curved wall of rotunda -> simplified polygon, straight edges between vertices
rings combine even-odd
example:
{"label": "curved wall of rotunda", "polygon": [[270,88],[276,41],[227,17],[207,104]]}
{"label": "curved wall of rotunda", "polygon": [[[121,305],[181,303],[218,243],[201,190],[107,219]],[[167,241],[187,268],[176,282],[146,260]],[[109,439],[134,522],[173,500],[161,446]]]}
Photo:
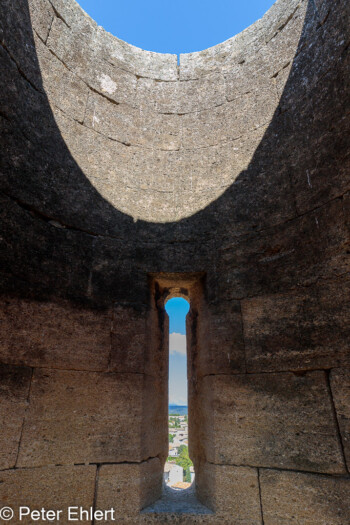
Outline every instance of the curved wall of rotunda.
{"label": "curved wall of rotunda", "polygon": [[347,0],[278,0],[262,19],[228,41],[197,53],[175,56],[144,51],[117,39],[91,20],[74,0],[2,0],[0,7],[1,258],[0,413],[5,425],[0,437],[0,503],[64,508],[73,504],[116,509],[119,521],[151,523],[171,518],[139,513],[160,497],[163,465],[167,454],[168,319],[163,305],[170,296],[186,296],[192,305],[187,320],[189,372],[190,453],[196,467],[196,496],[215,513],[199,518],[207,523],[341,525],[349,523],[350,469],[350,275],[349,76],[350,6]]}

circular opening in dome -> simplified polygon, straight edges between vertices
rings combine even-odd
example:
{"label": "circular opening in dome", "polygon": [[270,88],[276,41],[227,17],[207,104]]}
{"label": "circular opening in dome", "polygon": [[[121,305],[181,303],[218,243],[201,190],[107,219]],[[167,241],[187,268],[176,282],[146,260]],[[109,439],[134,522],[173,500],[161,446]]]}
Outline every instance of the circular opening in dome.
{"label": "circular opening in dome", "polygon": [[227,40],[241,31],[263,16],[266,11],[274,4],[275,0],[250,0],[246,2],[235,0],[175,0],[171,1],[157,0],[135,0],[127,2],[119,2],[115,0],[77,0],[82,8],[100,25],[106,30],[123,41],[149,51],[177,54],[193,52],[206,49]]}

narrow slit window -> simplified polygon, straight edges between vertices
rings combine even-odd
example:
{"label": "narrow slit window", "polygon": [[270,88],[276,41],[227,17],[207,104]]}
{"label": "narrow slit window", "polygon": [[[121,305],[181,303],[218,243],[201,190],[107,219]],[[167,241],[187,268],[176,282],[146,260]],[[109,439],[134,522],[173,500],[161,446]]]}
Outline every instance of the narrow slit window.
{"label": "narrow slit window", "polygon": [[165,307],[169,317],[169,400],[168,419],[169,447],[168,458],[164,470],[164,480],[166,485],[174,489],[181,490],[189,488],[194,480],[194,469],[192,461],[189,457],[188,428],[188,399],[187,376],[186,318],[189,308],[189,302],[180,297],[169,299]]}

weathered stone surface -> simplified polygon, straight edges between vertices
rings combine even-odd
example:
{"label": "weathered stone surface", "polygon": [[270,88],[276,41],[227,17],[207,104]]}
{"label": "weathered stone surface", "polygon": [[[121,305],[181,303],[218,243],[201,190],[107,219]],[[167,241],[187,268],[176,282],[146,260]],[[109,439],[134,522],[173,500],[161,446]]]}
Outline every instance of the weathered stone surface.
{"label": "weathered stone surface", "polygon": [[16,367],[8,365],[0,365],[0,424],[1,428],[0,439],[0,470],[13,468],[16,463],[24,418],[27,407],[27,401],[32,373],[31,369],[22,367]]}
{"label": "weathered stone surface", "polygon": [[[345,79],[349,76],[350,60],[348,56],[346,65],[345,59],[340,71],[328,71],[324,76],[321,91],[317,82],[313,87],[300,108],[301,113],[305,116],[303,120],[307,119],[309,132],[313,135],[315,146],[312,152],[308,151],[307,145],[301,143],[293,156],[294,160],[291,167],[291,175],[295,189],[297,209],[299,213],[304,213],[310,209],[318,207],[343,194],[349,189],[350,181],[348,170],[349,132],[349,120],[343,118],[341,101],[348,100],[348,89]],[[336,100],[332,108],[333,114],[332,126],[330,130],[324,108],[330,99]],[[294,122],[293,127],[296,135],[301,136],[302,129],[299,122]]]}
{"label": "weathered stone surface", "polygon": [[70,117],[80,122],[84,120],[85,111],[88,95],[88,87],[61,62],[57,57],[52,54],[39,38],[35,38],[35,44],[42,74],[43,88],[49,97],[53,105],[58,107]]}
{"label": "weathered stone surface", "polygon": [[183,114],[205,110],[210,108],[214,108],[226,102],[224,78],[220,73],[214,73],[199,80],[195,80],[172,82],[161,82],[148,79],[139,79],[137,87],[137,103],[141,108],[145,105],[150,107],[156,111],[163,113],[174,113]]}
{"label": "weathered stone surface", "polygon": [[348,193],[344,194],[343,200],[344,214],[346,222],[347,227],[350,235],[350,192],[346,192]]}
{"label": "weathered stone surface", "polygon": [[[147,461],[137,464],[104,465],[99,469],[97,491],[96,507],[102,510],[111,508],[115,508],[115,516],[117,521],[127,518],[138,517],[141,510],[156,501],[161,495],[163,476],[163,467],[159,458],[154,458]],[[115,523],[115,521],[106,521],[106,523]]]}
{"label": "weathered stone surface", "polygon": [[87,370],[107,370],[111,348],[111,330],[112,316],[110,311],[94,311],[80,307],[76,307],[64,302],[60,304],[49,302],[42,302],[4,298],[1,302],[0,316],[2,328],[0,339],[0,360],[6,363],[44,367]]}
{"label": "weathered stone surface", "polygon": [[[64,524],[73,523],[68,518],[68,507],[80,506],[87,510],[93,506],[95,486],[96,466],[75,466],[71,465],[30,469],[19,469],[0,472],[0,499],[2,506],[10,506],[15,511],[15,519],[17,523],[30,524],[38,523],[38,520],[24,517],[20,520],[18,511],[20,506],[27,506],[31,509],[41,510],[43,508],[47,510],[62,511],[56,522]],[[40,520],[39,523],[50,522],[46,520]]]}
{"label": "weathered stone surface", "polygon": [[234,522],[248,525],[253,523],[257,525],[261,523],[258,477],[257,469],[242,467],[235,467],[224,465],[215,465],[208,463],[203,463],[196,474],[201,480],[197,485],[197,494],[200,500],[207,506],[215,511],[216,520],[231,518]]}
{"label": "weathered stone surface", "polygon": [[201,395],[204,408],[204,423],[202,430],[206,459],[212,463],[286,468],[309,471],[329,473],[344,473],[345,469],[337,433],[337,427],[332,412],[332,408],[324,372],[312,372],[304,374],[296,374],[288,373],[252,375],[210,376],[203,378]]}
{"label": "weathered stone surface", "polygon": [[345,368],[343,369],[332,369],[330,376],[330,380],[331,388],[341,435],[341,440],[347,463],[348,470],[350,471],[350,368]]}
{"label": "weathered stone surface", "polygon": [[116,105],[104,97],[91,93],[86,111],[84,123],[98,132],[120,142],[127,144],[140,145],[147,148],[154,148],[171,151],[179,149],[181,144],[181,127],[180,117],[176,115],[163,115],[155,113],[146,108],[133,108],[127,105]]}
{"label": "weathered stone surface", "polygon": [[336,296],[339,285],[338,276],[350,271],[350,260],[348,252],[349,240],[349,231],[346,225],[342,199],[336,199],[313,212],[262,232],[251,233],[245,237],[231,238],[220,246],[221,260],[215,286],[215,294],[228,300],[265,295],[306,287],[303,292],[306,298],[318,293],[318,288],[313,289],[309,285],[316,284],[322,279],[335,279],[334,284],[329,284],[331,292]]}
{"label": "weathered stone surface", "polygon": [[[206,314],[203,313],[198,320],[198,335],[199,339],[198,348],[195,358],[196,376],[202,376],[213,374],[229,374],[242,373],[246,372],[245,353],[242,326],[241,310],[239,301],[233,301],[228,304],[222,305],[218,308],[211,307],[210,311]],[[188,318],[187,334],[191,331],[191,313]],[[205,316],[205,323],[200,319]]]}
{"label": "weathered stone surface", "polygon": [[92,88],[98,92],[119,103],[133,101],[135,96],[136,84],[136,77],[131,73],[115,67],[98,55],[99,47],[93,48],[93,41],[83,35],[73,33],[61,18],[55,18],[47,41],[47,46],[76,76],[80,78]]}
{"label": "weathered stone surface", "polygon": [[144,373],[147,356],[148,344],[147,321],[148,313],[145,309],[125,306],[121,305],[115,305],[113,315],[110,369],[117,372],[125,372]]}
{"label": "weathered stone surface", "polygon": [[350,317],[349,302],[349,290],[350,282],[346,279],[340,279],[328,284],[324,284],[303,290],[248,299],[242,301],[242,312],[244,328],[248,371],[255,372],[285,370],[302,370],[316,368],[325,368],[349,365],[349,321]]}
{"label": "weathered stone surface", "polygon": [[260,470],[260,478],[263,516],[265,525],[344,525],[349,522],[350,516],[348,501],[350,497],[350,480],[293,472],[270,471]]}
{"label": "weathered stone surface", "polygon": [[[30,400],[30,406],[24,426],[18,465],[28,467],[57,464],[114,462],[127,461],[139,461],[162,452],[164,434],[152,432],[157,428],[157,420],[152,418],[161,417],[156,400],[152,382],[146,380],[139,374],[125,374],[78,372],[36,369],[33,376]],[[153,402],[151,406],[145,401],[149,395]]]}
{"label": "weathered stone surface", "polygon": [[260,94],[256,96],[248,93],[236,101],[207,110],[183,115],[182,119],[183,131],[183,149],[194,149],[212,146],[231,141],[230,148],[232,169],[236,155],[245,151],[249,163],[266,130],[266,126],[270,122],[277,103],[273,96],[268,100]]}
{"label": "weathered stone surface", "polygon": [[46,0],[28,0],[29,8],[32,26],[35,31],[43,41],[46,41],[53,21],[54,16],[54,12],[51,4]]}

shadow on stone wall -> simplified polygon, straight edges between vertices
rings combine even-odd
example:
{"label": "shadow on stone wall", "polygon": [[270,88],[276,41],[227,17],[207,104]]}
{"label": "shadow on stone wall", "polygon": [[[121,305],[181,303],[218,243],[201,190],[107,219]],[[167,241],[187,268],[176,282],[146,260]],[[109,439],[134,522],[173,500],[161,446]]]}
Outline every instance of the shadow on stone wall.
{"label": "shadow on stone wall", "polygon": [[[345,103],[348,96],[344,66],[346,48],[334,58],[336,45],[330,28],[329,41],[313,4],[310,0],[300,43],[289,78],[272,120],[249,166],[217,200],[191,217],[175,223],[155,224],[134,220],[113,207],[96,191],[72,157],[59,131],[43,88],[34,45],[27,2],[22,0],[14,6],[12,2],[2,2],[2,40],[6,43],[1,48],[3,94],[1,114],[2,137],[2,219],[4,224],[2,290],[7,293],[41,299],[59,297],[97,306],[108,306],[114,301],[147,302],[147,272],[172,272],[207,271],[209,300],[239,298],[287,289],[298,283],[305,284],[312,276],[319,276],[330,263],[330,251],[344,251],[344,233],[339,226],[333,237],[331,221],[343,222],[338,208],[323,206],[318,217],[306,213],[310,202],[310,209],[319,207],[335,197],[332,187],[332,179],[338,189],[339,160],[346,155],[346,139],[341,136]],[[311,191],[308,174],[317,167],[320,189]]]}

